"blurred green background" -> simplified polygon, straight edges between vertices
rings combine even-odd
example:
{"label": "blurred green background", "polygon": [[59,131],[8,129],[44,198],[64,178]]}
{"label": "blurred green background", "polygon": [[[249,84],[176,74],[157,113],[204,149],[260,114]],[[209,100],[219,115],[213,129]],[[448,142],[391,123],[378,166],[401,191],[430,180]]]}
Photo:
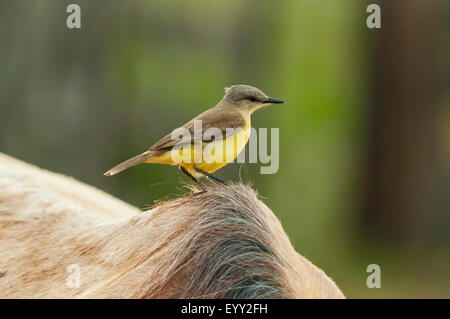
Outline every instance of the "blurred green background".
{"label": "blurred green background", "polygon": [[[442,0],[383,1],[335,0],[320,1],[308,0],[264,1],[259,0],[195,1],[46,0],[34,1],[2,0],[0,6],[0,151],[44,168],[72,176],[142,208],[158,199],[183,193],[180,181],[185,178],[175,167],[141,165],[109,179],[102,174],[116,164],[143,151],[163,136],[220,100],[225,86],[242,83],[256,86],[272,96],[285,100],[286,104],[265,109],[253,115],[253,127],[280,128],[280,169],[276,175],[260,175],[260,164],[232,164],[216,173],[227,180],[251,181],[266,203],[278,216],[297,250],[333,278],[347,297],[450,297],[450,185],[449,2]],[[71,2],[81,5],[81,30],[66,28],[66,8]],[[366,8],[369,3],[380,3],[382,29],[368,29]],[[379,263],[382,273],[380,290],[366,287],[366,266]]]}

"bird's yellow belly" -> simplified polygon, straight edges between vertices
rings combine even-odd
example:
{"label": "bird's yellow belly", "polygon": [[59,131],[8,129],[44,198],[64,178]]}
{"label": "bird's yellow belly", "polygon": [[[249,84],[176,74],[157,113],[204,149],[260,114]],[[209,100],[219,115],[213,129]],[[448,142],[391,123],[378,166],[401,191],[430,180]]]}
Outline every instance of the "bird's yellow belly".
{"label": "bird's yellow belly", "polygon": [[[203,176],[194,169],[194,166],[209,173],[213,173],[235,159],[245,147],[249,138],[250,130],[249,125],[234,135],[218,141],[204,142],[198,146],[198,149],[195,149],[195,145],[191,145],[188,147],[170,151],[156,158],[153,158],[148,162],[183,166],[190,173],[195,177],[199,177]],[[180,158],[182,159],[180,163]]]}

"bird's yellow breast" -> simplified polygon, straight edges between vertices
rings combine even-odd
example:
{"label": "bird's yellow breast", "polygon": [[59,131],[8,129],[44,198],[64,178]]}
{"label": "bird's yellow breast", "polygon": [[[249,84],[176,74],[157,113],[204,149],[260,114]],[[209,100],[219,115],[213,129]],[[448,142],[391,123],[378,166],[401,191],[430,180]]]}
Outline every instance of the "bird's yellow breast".
{"label": "bird's yellow breast", "polygon": [[210,173],[214,172],[219,169],[231,162],[238,156],[245,147],[248,141],[250,133],[250,128],[251,127],[247,126],[242,129],[236,134],[219,141],[215,141],[207,143],[203,143],[203,159],[200,163],[196,164],[197,167]]}
{"label": "bird's yellow breast", "polygon": [[[203,176],[194,169],[194,165],[199,168],[209,173],[212,173],[233,161],[245,147],[248,141],[250,133],[250,122],[237,133],[224,139],[216,140],[209,142],[202,142],[196,149],[196,145],[191,145],[178,149],[169,151],[157,157],[151,157],[145,162],[150,163],[156,163],[174,165],[180,165],[187,169],[194,177],[199,177]],[[180,163],[180,158],[182,159]]]}

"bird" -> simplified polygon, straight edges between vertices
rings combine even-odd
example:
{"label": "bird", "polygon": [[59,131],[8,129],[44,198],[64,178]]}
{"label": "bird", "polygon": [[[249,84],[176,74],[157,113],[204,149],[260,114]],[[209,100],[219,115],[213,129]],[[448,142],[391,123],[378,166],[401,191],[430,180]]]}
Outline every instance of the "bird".
{"label": "bird", "polygon": [[181,127],[174,130],[152,145],[148,150],[117,165],[106,172],[104,176],[112,176],[133,166],[144,163],[153,163],[173,165],[178,165],[180,170],[198,184],[201,177],[211,178],[222,184],[229,184],[226,181],[212,174],[234,160],[245,147],[248,141],[251,130],[251,116],[253,112],[271,104],[281,104],[285,101],[267,96],[262,90],[248,85],[233,85],[225,88],[225,94],[217,105],[203,112]]}

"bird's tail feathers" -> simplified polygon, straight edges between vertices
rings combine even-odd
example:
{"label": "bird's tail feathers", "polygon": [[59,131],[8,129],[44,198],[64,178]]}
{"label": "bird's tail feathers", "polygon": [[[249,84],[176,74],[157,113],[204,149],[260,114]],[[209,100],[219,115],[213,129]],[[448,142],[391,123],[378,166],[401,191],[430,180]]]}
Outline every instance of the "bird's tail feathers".
{"label": "bird's tail feathers", "polygon": [[124,170],[128,168],[142,163],[151,156],[151,152],[149,151],[145,151],[147,152],[142,153],[123,162],[115,166],[111,169],[104,173],[105,176],[112,176],[123,171]]}

